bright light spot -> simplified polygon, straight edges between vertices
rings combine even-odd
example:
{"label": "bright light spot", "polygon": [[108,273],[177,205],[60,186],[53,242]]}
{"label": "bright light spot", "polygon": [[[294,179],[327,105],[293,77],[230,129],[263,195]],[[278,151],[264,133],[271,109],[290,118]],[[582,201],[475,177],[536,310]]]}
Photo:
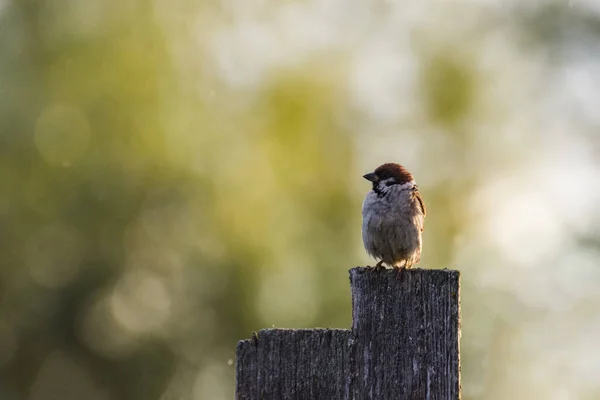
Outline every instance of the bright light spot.
{"label": "bright light spot", "polygon": [[35,129],[35,143],[39,152],[48,163],[54,166],[62,166],[67,167],[71,165],[84,154],[88,147],[91,133],[87,117],[79,109],[66,105],[55,104],[48,107],[42,112],[37,121]]}
{"label": "bright light spot", "polygon": [[164,327],[171,313],[171,297],[162,279],[147,271],[138,270],[127,273],[116,286],[111,299],[111,306],[115,319],[123,326],[134,333],[152,333]]}
{"label": "bright light spot", "polygon": [[117,323],[110,309],[110,297],[104,294],[94,296],[88,307],[84,307],[84,313],[81,318],[78,331],[80,339],[93,351],[102,357],[112,359],[117,359],[128,356],[136,349],[140,342],[135,340],[135,338],[128,334],[124,327]]}
{"label": "bright light spot", "polygon": [[29,270],[31,277],[38,283],[44,286],[55,289],[62,287],[72,281],[75,277],[80,267],[80,262],[84,253],[83,244],[78,232],[71,227],[64,225],[55,224],[44,227],[32,236],[27,244],[26,251],[26,264]]}
{"label": "bright light spot", "polygon": [[411,96],[415,79],[416,67],[416,59],[407,51],[398,52],[395,48],[397,44],[391,40],[383,38],[378,38],[357,53],[350,78],[350,88],[357,109],[365,111],[376,122],[394,121],[411,113],[414,107],[410,102],[403,102],[402,99]]}
{"label": "bright light spot", "polygon": [[596,233],[598,228],[600,208],[600,173],[598,169],[595,151],[584,138],[572,136],[570,132],[556,135],[544,159],[544,165],[538,168],[535,178],[538,183],[538,189],[553,207],[560,220],[565,222],[568,233],[592,234]]}
{"label": "bright light spot", "polygon": [[542,260],[556,250],[563,238],[560,223],[547,201],[533,192],[528,192],[527,188],[514,185],[512,195],[508,195],[508,192],[493,190],[491,197],[500,200],[489,205],[495,211],[488,216],[488,233],[493,241],[495,241],[500,250],[509,260],[522,266],[530,266]]}

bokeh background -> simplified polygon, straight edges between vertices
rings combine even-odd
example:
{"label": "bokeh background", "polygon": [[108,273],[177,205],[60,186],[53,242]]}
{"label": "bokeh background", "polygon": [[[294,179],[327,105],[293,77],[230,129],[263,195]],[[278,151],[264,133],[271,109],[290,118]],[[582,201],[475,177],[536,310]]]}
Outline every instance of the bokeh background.
{"label": "bokeh background", "polygon": [[235,343],[264,327],[350,327],[349,268],[370,263],[360,239],[360,207],[369,186],[360,176],[386,161],[400,162],[414,173],[428,207],[422,267],[462,270],[463,327],[462,358],[464,399],[600,399],[600,3],[596,0],[517,1],[431,0],[240,0],[161,1],[0,0],[0,400],[141,399],[216,400],[233,398]]}

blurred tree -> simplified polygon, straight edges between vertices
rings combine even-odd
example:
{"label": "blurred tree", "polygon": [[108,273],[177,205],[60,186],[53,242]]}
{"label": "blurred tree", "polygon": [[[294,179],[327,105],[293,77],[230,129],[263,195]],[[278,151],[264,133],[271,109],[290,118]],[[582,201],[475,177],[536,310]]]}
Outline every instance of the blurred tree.
{"label": "blurred tree", "polygon": [[[235,342],[262,327],[348,327],[350,320],[347,268],[367,259],[360,244],[360,204],[366,188],[360,178],[364,165],[389,159],[409,159],[429,208],[422,265],[463,269],[463,373],[465,398],[500,398],[511,383],[514,398],[544,393],[540,379],[557,376],[548,359],[575,367],[594,361],[532,350],[523,343],[529,337],[558,329],[544,321],[556,305],[542,296],[553,293],[593,304],[591,271],[547,267],[547,259],[499,246],[538,224],[571,233],[561,222],[593,213],[579,203],[594,198],[594,175],[580,141],[556,142],[558,121],[596,143],[593,75],[581,72],[596,63],[597,16],[590,2],[549,1],[512,6],[431,0],[422,3],[374,2],[275,2],[217,1],[135,2],[0,0],[0,365],[0,398],[123,399],[209,399],[232,398]],[[592,309],[569,321],[567,333],[594,332]],[[595,380],[579,376],[566,387],[593,397]],[[569,241],[551,246],[581,257],[585,266],[595,259]],[[570,182],[569,193],[546,192],[557,177]],[[597,246],[595,230],[574,233],[587,240],[586,251]],[[582,100],[565,112],[569,88]],[[536,262],[520,264],[510,257],[517,253]],[[549,103],[556,100],[554,112],[532,103]],[[560,79],[562,67],[580,74]],[[542,268],[545,281],[531,283]],[[558,257],[541,246],[543,257]],[[526,358],[523,368],[510,364]],[[553,243],[539,239],[532,246]],[[515,272],[525,276],[515,284]]]}
{"label": "blurred tree", "polygon": [[[351,265],[351,246],[360,208],[348,193],[352,157],[349,140],[340,124],[345,108],[336,71],[324,64],[279,73],[252,102],[236,110],[222,102],[189,97],[186,83],[175,79],[170,51],[157,24],[151,3],[70,5],[57,13],[54,3],[10,2],[2,17],[3,30],[0,80],[7,83],[0,101],[2,154],[1,162],[2,288],[1,319],[15,343],[1,365],[1,396],[11,393],[18,397],[157,399],[166,391],[179,396],[202,393],[199,398],[213,398],[215,383],[202,377],[187,379],[185,369],[210,373],[233,357],[236,340],[267,324],[307,326],[317,323],[347,325],[350,312],[338,314],[349,303],[345,283],[332,292],[330,282],[345,276],[345,266]],[[226,382],[231,382],[233,368],[228,368]]]}

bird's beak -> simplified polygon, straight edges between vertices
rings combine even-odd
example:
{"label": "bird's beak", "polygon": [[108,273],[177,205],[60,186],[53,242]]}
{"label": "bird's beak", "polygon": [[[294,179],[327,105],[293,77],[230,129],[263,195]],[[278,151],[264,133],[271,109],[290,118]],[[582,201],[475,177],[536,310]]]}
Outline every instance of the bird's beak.
{"label": "bird's beak", "polygon": [[369,181],[374,182],[378,182],[379,180],[379,179],[375,173],[370,173],[366,174],[362,177]]}

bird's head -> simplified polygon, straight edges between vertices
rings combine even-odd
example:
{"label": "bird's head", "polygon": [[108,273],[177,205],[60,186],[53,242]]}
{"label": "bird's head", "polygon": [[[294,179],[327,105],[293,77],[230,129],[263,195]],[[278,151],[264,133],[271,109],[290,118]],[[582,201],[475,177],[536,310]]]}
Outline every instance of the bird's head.
{"label": "bird's head", "polygon": [[388,187],[395,185],[402,185],[410,183],[414,184],[414,180],[412,174],[399,164],[393,163],[385,163],[377,168],[372,172],[365,175],[363,177],[372,183],[373,191],[380,193],[384,193]]}

